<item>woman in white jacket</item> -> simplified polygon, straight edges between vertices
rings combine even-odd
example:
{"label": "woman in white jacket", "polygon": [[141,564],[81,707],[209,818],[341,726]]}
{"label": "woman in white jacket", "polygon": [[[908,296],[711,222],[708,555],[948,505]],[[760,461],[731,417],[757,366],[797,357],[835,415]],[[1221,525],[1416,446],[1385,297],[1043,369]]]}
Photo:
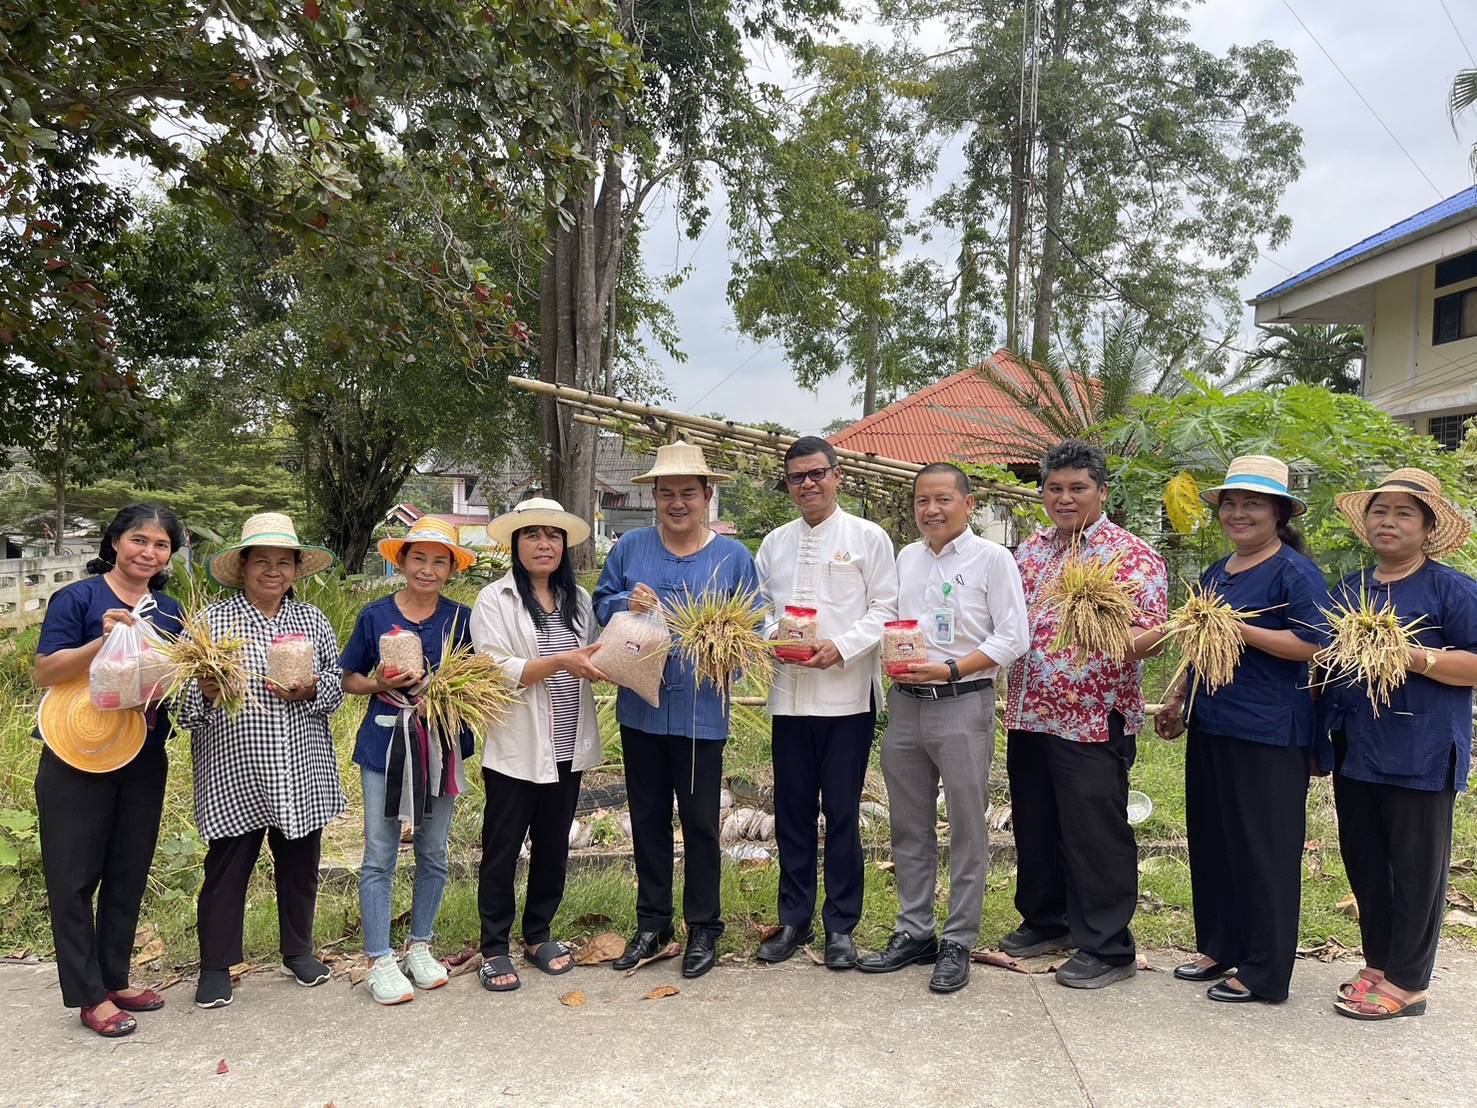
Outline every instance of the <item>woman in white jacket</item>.
{"label": "woman in white jacket", "polygon": [[483,958],[479,979],[490,992],[512,991],[520,982],[509,955],[509,938],[516,910],[514,882],[517,859],[526,835],[531,838],[527,891],[521,925],[527,960],[546,973],[560,974],[574,968],[569,950],[551,939],[550,926],[564,892],[570,830],[578,798],[582,771],[599,763],[602,755],[591,682],[605,679],[590,658],[598,632],[589,594],[576,583],[566,549],[586,540],[591,528],[555,501],[533,497],[488,523],[488,535],[512,552],[512,571],[481,591],[472,611],[471,632],[475,648],[494,657],[520,689],[521,697],[484,739],[483,772],[486,796],[478,893]]}

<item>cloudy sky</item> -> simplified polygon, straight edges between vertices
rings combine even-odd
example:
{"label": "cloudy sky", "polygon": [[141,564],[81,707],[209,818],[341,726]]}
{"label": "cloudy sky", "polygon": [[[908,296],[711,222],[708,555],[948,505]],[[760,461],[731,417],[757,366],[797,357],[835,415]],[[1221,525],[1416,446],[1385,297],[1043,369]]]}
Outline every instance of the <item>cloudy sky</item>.
{"label": "cloudy sky", "polygon": [[[1477,137],[1477,113],[1470,113],[1455,135],[1444,110],[1451,77],[1460,68],[1477,65],[1467,47],[1477,52],[1477,4],[1467,0],[1383,0],[1208,0],[1190,11],[1194,41],[1211,50],[1268,39],[1294,51],[1303,83],[1290,115],[1303,130],[1305,171],[1283,198],[1283,209],[1294,222],[1291,237],[1273,254],[1264,253],[1242,290],[1247,298],[1343,248],[1472,184],[1468,156]],[[835,418],[857,413],[848,383],[838,377],[812,394],[795,386],[779,345],[758,346],[739,335],[726,300],[729,260],[725,214],[717,204],[714,222],[695,244],[678,233],[671,208],[654,208],[646,244],[647,265],[657,275],[690,265],[693,274],[671,298],[688,363],[663,366],[678,409],[720,412],[746,423],[773,418],[803,431],[816,431]],[[764,79],[785,83],[783,58],[767,54],[754,60]],[[941,161],[939,188],[945,185],[959,165],[947,156]],[[848,37],[876,36],[877,28],[864,25],[848,32]],[[1366,108],[1339,70],[1370,103]]]}

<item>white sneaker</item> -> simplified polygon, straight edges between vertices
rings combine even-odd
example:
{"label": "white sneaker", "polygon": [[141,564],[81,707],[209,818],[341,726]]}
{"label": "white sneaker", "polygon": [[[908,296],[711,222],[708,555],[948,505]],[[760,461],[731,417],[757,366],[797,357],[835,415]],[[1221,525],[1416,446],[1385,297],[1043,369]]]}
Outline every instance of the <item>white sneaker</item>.
{"label": "white sneaker", "polygon": [[426,942],[415,942],[409,945],[404,965],[416,987],[426,990],[436,989],[448,983],[449,975],[444,965],[432,955]]}
{"label": "white sneaker", "polygon": [[410,982],[402,972],[398,963],[393,955],[385,955],[375,960],[367,974],[367,979],[373,999],[383,1005],[396,1005],[414,1000],[414,993]]}

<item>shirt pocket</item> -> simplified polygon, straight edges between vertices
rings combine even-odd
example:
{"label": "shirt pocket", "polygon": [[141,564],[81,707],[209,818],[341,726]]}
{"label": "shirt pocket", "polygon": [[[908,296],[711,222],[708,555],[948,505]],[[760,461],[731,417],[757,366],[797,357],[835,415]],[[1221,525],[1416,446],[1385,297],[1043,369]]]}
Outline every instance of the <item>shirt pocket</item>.
{"label": "shirt pocket", "polygon": [[820,576],[819,596],[821,601],[828,606],[836,606],[836,616],[845,619],[844,613],[854,608],[860,608],[864,601],[864,578],[860,567],[851,563],[830,562],[825,565]]}
{"label": "shirt pocket", "polygon": [[1363,749],[1364,758],[1373,769],[1382,774],[1394,777],[1423,777],[1430,771],[1437,757],[1446,754],[1449,745],[1441,742],[1436,734],[1435,719],[1428,713],[1400,712],[1385,708],[1377,719],[1364,719],[1356,737],[1351,735]]}

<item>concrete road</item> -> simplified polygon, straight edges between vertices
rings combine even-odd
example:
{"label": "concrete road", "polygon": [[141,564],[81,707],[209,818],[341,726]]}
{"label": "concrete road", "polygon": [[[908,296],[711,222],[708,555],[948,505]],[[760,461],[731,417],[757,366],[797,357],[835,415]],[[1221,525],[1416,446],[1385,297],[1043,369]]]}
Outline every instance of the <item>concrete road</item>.
{"label": "concrete road", "polygon": [[[751,1105],[1265,1105],[1472,1104],[1477,1072],[1477,954],[1447,948],[1442,954],[1427,1016],[1365,1025],[1335,1015],[1331,992],[1355,967],[1299,962],[1289,1003],[1279,1006],[1217,1004],[1167,972],[1179,955],[1150,955],[1156,971],[1092,994],[1059,987],[1052,978],[975,966],[970,987],[948,998],[929,995],[922,967],[883,977],[829,972],[801,958],[776,968],[726,963],[698,982],[682,981],[676,960],[654,964],[629,978],[600,965],[551,979],[525,967],[520,991],[489,995],[471,974],[397,1009],[380,1008],[359,988],[338,980],[310,990],[270,973],[247,976],[230,1008],[206,1013],[193,1007],[190,981],[170,989],[164,1011],[140,1015],[138,1032],[114,1043],[95,1037],[61,1006],[53,966],[0,967],[0,1103],[23,1105],[109,1104],[312,1105],[444,1104]],[[642,997],[660,984],[677,986],[679,995],[652,1001]],[[586,994],[583,1007],[564,1007],[558,998],[573,989]]]}

